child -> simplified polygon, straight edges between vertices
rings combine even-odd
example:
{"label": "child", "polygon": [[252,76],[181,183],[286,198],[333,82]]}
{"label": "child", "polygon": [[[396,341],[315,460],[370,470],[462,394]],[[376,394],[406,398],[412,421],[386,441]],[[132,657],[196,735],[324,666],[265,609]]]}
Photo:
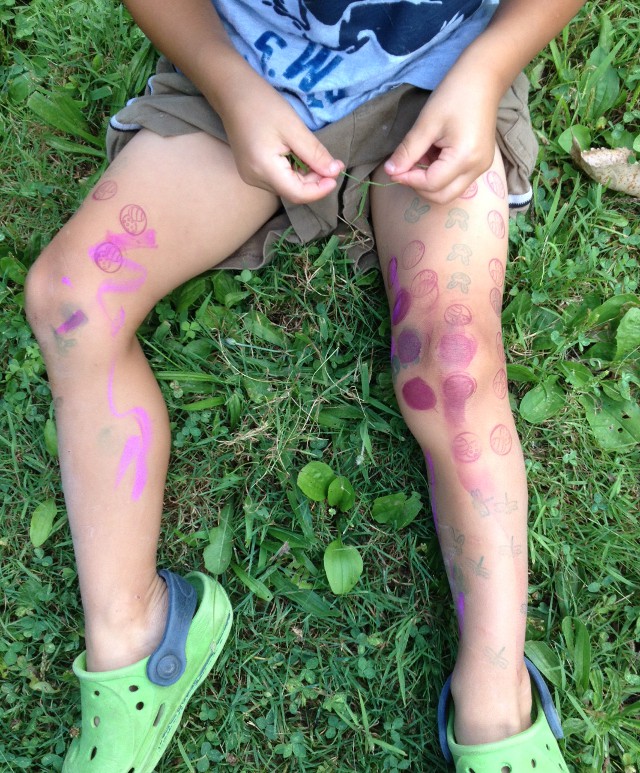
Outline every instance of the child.
{"label": "child", "polygon": [[170,440],[166,408],[135,334],[154,303],[191,277],[222,263],[284,208],[298,238],[305,241],[332,232],[340,217],[357,221],[359,194],[341,173],[386,184],[371,188],[371,217],[390,304],[395,390],[404,419],[425,453],[434,516],[458,618],[461,639],[455,669],[442,695],[439,716],[442,749],[459,771],[567,770],[554,738],[560,731],[545,685],[523,655],[527,591],[526,525],[527,497],[523,458],[509,407],[500,322],[510,204],[521,208],[531,197],[526,179],[535,147],[522,114],[520,71],[579,10],[583,0],[503,0],[497,8],[483,0],[360,2],[185,0],[179,4],[128,0],[134,19],[175,66],[163,60],[147,96],[133,102],[112,121],[109,142],[112,163],[82,207],[48,246],[30,272],[27,289],[28,316],[44,353],[56,409],[62,477],[85,611],[86,651],[74,664],[82,692],[82,732],[69,751],[63,770],[84,773],[149,773],[167,746],[190,695],[212,666],[229,632],[232,611],[221,587],[199,572],[183,578],[155,567]]}

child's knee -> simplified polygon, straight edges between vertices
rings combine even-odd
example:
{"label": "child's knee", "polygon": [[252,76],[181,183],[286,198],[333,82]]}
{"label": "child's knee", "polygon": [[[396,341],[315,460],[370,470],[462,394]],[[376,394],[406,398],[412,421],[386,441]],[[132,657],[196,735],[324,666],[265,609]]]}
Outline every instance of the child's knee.
{"label": "child's knee", "polygon": [[472,320],[463,314],[454,316],[441,309],[439,316],[409,317],[400,325],[394,326],[392,342],[391,360],[397,398],[409,425],[420,424],[426,432],[430,426],[434,433],[442,432],[442,421],[451,426],[460,426],[480,412],[499,410],[501,401],[506,397],[506,377],[499,324],[492,320]]}
{"label": "child's knee", "polygon": [[[107,289],[116,286],[114,282],[97,277],[84,250],[73,245],[68,239],[58,235],[43,252],[29,271],[25,287],[25,309],[27,318],[47,360],[74,352],[84,352],[89,345],[93,359],[111,356],[116,347],[126,342],[136,331],[127,329],[125,312],[119,299],[115,296],[110,298]],[[105,285],[101,290],[100,281]]]}

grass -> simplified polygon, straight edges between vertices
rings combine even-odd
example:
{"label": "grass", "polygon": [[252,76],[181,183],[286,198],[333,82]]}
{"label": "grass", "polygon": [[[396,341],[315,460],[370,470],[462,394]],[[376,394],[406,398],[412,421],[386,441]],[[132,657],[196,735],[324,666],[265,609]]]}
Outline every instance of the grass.
{"label": "grass", "polygon": [[[442,562],[427,512],[402,531],[387,529],[370,518],[374,498],[395,491],[426,493],[425,476],[396,406],[387,365],[389,329],[381,280],[376,273],[354,276],[334,240],[301,248],[282,247],[274,269],[199,277],[156,306],[139,333],[168,402],[174,438],[161,552],[161,562],[180,568],[202,566],[202,552],[226,502],[233,506],[234,562],[275,594],[265,602],[231,568],[221,577],[237,612],[232,638],[206,688],[198,693],[159,771],[444,771],[433,732],[438,691],[454,660],[456,634]],[[627,3],[613,1],[604,12],[594,3],[530,67],[533,121],[541,143],[532,214],[512,222],[507,304],[503,316],[509,364],[510,393],[526,455],[531,495],[531,578],[527,650],[555,686],[567,736],[566,758],[575,771],[637,772],[640,759],[638,648],[640,612],[638,562],[640,458],[638,300],[640,241],[638,201],[602,189],[572,166],[562,136],[569,127],[585,126],[595,147],[640,144],[640,70],[637,59],[640,13]],[[79,712],[70,662],[83,645],[73,554],[49,431],[52,408],[41,356],[24,318],[23,277],[42,246],[71,215],[103,168],[102,139],[106,116],[143,87],[154,54],[120,7],[110,2],[56,4],[0,0],[0,257],[2,298],[0,432],[0,581],[5,599],[0,616],[0,670],[3,705],[0,762],[1,770],[59,770]],[[295,486],[297,471],[313,459],[326,461],[355,485],[356,505],[339,525],[325,505],[309,503]],[[364,573],[354,593],[333,597],[322,571],[322,549],[339,531],[364,557]],[[38,548],[29,539],[29,522],[38,506],[51,501],[57,506],[50,537]],[[290,531],[288,553],[277,528]]]}

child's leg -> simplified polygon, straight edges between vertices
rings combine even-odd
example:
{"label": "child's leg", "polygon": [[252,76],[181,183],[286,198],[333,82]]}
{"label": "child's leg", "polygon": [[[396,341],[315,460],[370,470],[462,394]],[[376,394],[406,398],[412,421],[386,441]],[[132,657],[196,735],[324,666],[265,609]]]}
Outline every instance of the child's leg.
{"label": "child's leg", "polygon": [[509,406],[500,322],[500,310],[508,241],[508,215],[504,172],[498,152],[492,168],[451,205],[429,207],[405,186],[372,187],[373,220],[392,314],[392,358],[398,402],[407,423],[425,453],[436,525],[458,617],[460,644],[452,682],[457,742],[464,744],[483,743],[513,735],[528,726],[531,701],[529,680],[523,661],[527,589],[526,523],[527,495],[523,457]]}
{"label": "child's leg", "polygon": [[228,146],[201,133],[166,140],[144,130],[129,143],[79,210],[45,250],[30,272],[27,288],[27,314],[44,353],[56,411],[62,480],[76,555],[86,624],[88,670],[109,670],[135,662],[154,650],[163,632],[166,608],[165,586],[156,573],[156,555],[170,442],[168,419],[163,399],[136,337],[136,329],[155,303],[178,285],[221,261],[262,225],[278,208],[276,196],[241,182]]}

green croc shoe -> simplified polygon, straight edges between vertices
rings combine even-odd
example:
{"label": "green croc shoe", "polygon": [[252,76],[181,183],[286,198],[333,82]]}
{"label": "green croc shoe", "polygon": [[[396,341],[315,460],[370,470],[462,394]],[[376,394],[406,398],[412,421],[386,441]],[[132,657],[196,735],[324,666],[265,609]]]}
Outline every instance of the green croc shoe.
{"label": "green croc shoe", "polygon": [[185,578],[162,570],[160,574],[167,584],[169,601],[167,622],[162,642],[152,655],[130,666],[107,672],[86,672],[84,652],[75,660],[73,668],[80,681],[82,714],[82,727],[80,736],[72,742],[63,766],[63,773],[152,773],[177,728],[187,702],[214,665],[230,632],[232,617],[232,609],[226,593],[218,583],[201,573],[193,572]]}
{"label": "green croc shoe", "polygon": [[441,750],[446,760],[455,765],[456,773],[541,773],[570,773],[556,741],[563,736],[560,721],[553,704],[552,698],[541,674],[529,660],[524,659],[532,681],[533,702],[533,725],[523,732],[499,742],[467,746],[456,743],[454,736],[454,710],[450,695],[451,676],[446,682],[441,694],[438,707],[438,727]]}

